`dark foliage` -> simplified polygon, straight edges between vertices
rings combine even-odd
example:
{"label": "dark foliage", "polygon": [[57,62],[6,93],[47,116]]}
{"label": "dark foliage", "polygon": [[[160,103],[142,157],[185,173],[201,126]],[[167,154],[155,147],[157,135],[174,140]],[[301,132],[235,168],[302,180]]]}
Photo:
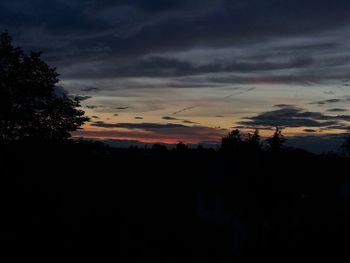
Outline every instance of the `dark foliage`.
{"label": "dark foliage", "polygon": [[40,58],[41,52],[32,52],[28,55],[21,49],[12,45],[12,40],[8,33],[2,33],[0,36],[0,142],[4,142],[29,139],[56,140],[66,139],[70,137],[70,132],[74,131],[87,121],[83,111],[77,109],[79,102],[71,99],[65,94],[55,94],[55,90],[58,79],[58,75],[55,68],[50,67]]}
{"label": "dark foliage", "polygon": [[347,256],[350,231],[350,200],[349,175],[345,172],[350,160],[336,155],[314,155],[302,150],[287,149],[277,155],[269,151],[249,152],[249,144],[241,147],[242,153],[200,148],[179,147],[169,150],[160,145],[149,148],[114,149],[99,143],[80,141],[67,143],[16,143],[2,147],[0,153],[2,173],[0,186],[2,215],[0,225],[2,248],[17,255],[19,250],[27,255],[42,255],[43,250],[55,256],[75,252],[80,258],[96,256],[100,261],[104,257],[127,262],[150,260],[154,262],[231,262],[235,260],[297,260],[308,257],[314,260],[328,256]]}
{"label": "dark foliage", "polygon": [[233,152],[235,151],[239,151],[242,145],[242,136],[239,130],[237,129],[232,131],[226,136],[227,137],[222,138],[221,146],[222,150],[227,152],[229,151]]}
{"label": "dark foliage", "polygon": [[274,152],[278,152],[282,150],[285,146],[285,142],[286,140],[282,134],[282,129],[278,127],[277,126],[275,132],[272,137],[267,140],[267,144],[268,150]]}

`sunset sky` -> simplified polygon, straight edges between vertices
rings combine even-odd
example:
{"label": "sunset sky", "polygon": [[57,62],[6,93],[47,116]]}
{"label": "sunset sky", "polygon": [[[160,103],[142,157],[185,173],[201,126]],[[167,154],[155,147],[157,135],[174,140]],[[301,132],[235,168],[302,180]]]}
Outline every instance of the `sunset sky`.
{"label": "sunset sky", "polygon": [[39,50],[44,52],[43,57],[50,65],[55,66],[61,75],[58,89],[65,89],[70,95],[80,97],[83,108],[92,121],[75,135],[91,138],[173,143],[183,141],[187,143],[216,142],[227,132],[236,127],[249,132],[260,127],[262,135],[270,135],[274,126],[286,127],[285,134],[291,136],[321,136],[347,133],[350,129],[350,0],[344,0],[116,0],[27,0],[0,0],[0,30],[8,29],[16,44],[27,50]]}

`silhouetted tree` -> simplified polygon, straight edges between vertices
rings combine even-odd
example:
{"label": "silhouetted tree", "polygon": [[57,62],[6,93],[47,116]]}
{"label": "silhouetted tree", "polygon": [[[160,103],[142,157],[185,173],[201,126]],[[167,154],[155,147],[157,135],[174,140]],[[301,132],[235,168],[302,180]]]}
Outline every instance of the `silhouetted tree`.
{"label": "silhouetted tree", "polygon": [[239,149],[242,143],[242,137],[241,133],[238,129],[234,129],[236,130],[231,131],[228,135],[222,138],[221,145],[222,150],[226,151],[230,151],[237,150]]}
{"label": "silhouetted tree", "polygon": [[31,52],[26,55],[21,48],[13,46],[11,36],[7,32],[0,34],[0,142],[9,141],[16,141],[25,139],[60,140],[69,138],[71,132],[77,129],[89,119],[84,116],[84,111],[76,109],[80,106],[78,100],[72,100],[65,93],[57,94],[58,74],[55,69],[46,64],[41,58],[41,52]]}
{"label": "silhouetted tree", "polygon": [[181,142],[179,142],[176,146],[176,150],[179,151],[184,151],[188,149],[188,148],[185,143]]}
{"label": "silhouetted tree", "polygon": [[246,142],[250,148],[254,148],[256,149],[260,148],[261,141],[261,137],[259,133],[259,130],[257,129],[256,128],[253,134],[251,134],[249,133],[247,138],[246,141]]}
{"label": "silhouetted tree", "polygon": [[151,149],[153,152],[162,153],[166,152],[167,151],[167,147],[165,145],[159,144],[153,144]]}
{"label": "silhouetted tree", "polygon": [[279,151],[283,149],[286,141],[283,134],[282,133],[282,128],[278,127],[277,126],[275,132],[271,138],[267,139],[267,146],[269,151],[273,151],[274,152]]}

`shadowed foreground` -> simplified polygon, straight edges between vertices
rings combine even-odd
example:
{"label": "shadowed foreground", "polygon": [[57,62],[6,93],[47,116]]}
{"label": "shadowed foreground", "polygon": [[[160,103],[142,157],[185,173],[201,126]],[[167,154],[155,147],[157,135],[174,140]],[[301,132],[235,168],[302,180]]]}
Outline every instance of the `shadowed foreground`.
{"label": "shadowed foreground", "polygon": [[348,158],[331,155],[316,156],[301,150],[287,150],[275,152],[243,150],[239,152],[207,149],[189,149],[183,146],[173,150],[167,150],[159,145],[149,149],[112,149],[97,143],[80,142],[76,143],[68,142],[56,145],[35,143],[2,145],[0,156],[2,173],[0,186],[1,202],[0,240],[2,248],[13,255],[43,255],[44,251],[50,253],[49,259],[63,256],[69,252],[77,253],[81,259],[95,256],[100,259],[106,257],[124,262],[140,261],[163,262],[228,262],[251,259],[277,259],[281,260],[306,258],[317,259],[326,257],[347,256],[350,232],[350,187],[347,169],[349,162]]}

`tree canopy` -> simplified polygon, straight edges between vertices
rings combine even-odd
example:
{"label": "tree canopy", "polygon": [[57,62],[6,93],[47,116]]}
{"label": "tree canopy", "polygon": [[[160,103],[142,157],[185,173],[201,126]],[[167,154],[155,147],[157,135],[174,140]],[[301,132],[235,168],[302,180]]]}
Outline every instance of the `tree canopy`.
{"label": "tree canopy", "polygon": [[31,51],[28,55],[21,48],[13,46],[12,37],[6,32],[0,35],[0,142],[16,141],[28,139],[53,140],[64,140],[69,138],[72,132],[76,130],[88,120],[84,115],[84,111],[77,108],[80,107],[78,100],[73,100],[64,93],[58,94],[56,85],[59,81],[56,68],[50,67],[46,62],[41,59],[41,53]]}

